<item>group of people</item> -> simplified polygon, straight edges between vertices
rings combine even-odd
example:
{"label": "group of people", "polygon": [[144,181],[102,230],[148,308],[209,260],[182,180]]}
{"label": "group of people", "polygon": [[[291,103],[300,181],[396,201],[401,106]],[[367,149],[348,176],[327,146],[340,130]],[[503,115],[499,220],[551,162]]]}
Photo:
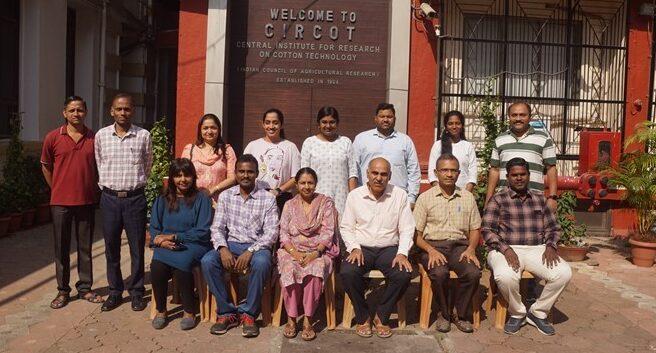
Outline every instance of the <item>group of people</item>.
{"label": "group of people", "polygon": [[[431,149],[429,178],[432,188],[419,195],[421,170],[411,137],[395,130],[395,106],[382,102],[375,110],[374,129],[360,133],[353,141],[338,134],[339,112],[333,107],[322,107],[317,115],[318,134],[305,139],[300,152],[293,142],[284,139],[284,115],[279,109],[268,109],[262,116],[263,137],[248,144],[240,156],[221,138],[221,122],[214,114],[206,114],[199,120],[196,139],[170,165],[168,185],[152,206],[149,226],[153,251],[150,274],[157,313],[151,324],[158,330],[168,325],[166,301],[168,281],[174,277],[180,289],[184,314],[179,326],[185,331],[196,326],[192,268],[199,266],[217,305],[217,319],[209,332],[220,335],[241,324],[243,337],[255,337],[260,333],[255,321],[260,313],[263,290],[275,267],[279,279],[288,320],[282,332],[289,339],[300,333],[303,340],[314,340],[313,318],[326,280],[337,268],[345,291],[354,305],[357,335],[391,337],[390,315],[411,280],[414,261],[422,265],[429,274],[440,313],[435,327],[447,333],[452,323],[463,332],[473,332],[470,307],[480,279],[480,264],[475,251],[482,236],[490,250],[487,259],[501,294],[508,300],[510,317],[504,331],[515,334],[527,322],[545,334],[555,333],[546,315],[572,276],[569,266],[558,257],[556,245],[560,231],[555,216],[555,148],[547,134],[530,127],[530,105],[516,102],[509,107],[510,130],[498,137],[492,157],[485,211],[481,219],[472,190],[477,181],[477,163],[474,146],[464,138],[464,116],[456,111],[445,114],[443,134]],[[41,158],[43,173],[51,187],[58,293],[50,306],[56,310],[69,303],[70,242],[73,232],[78,240],[78,298],[102,304],[102,311],[110,311],[122,304],[123,280],[120,268],[120,236],[126,230],[132,264],[129,290],[133,311],[144,310],[144,258],[146,219],[145,183],[152,163],[150,134],[130,122],[135,102],[128,94],[118,94],[112,101],[110,113],[116,122],[94,133],[83,124],[87,106],[80,96],[66,99],[63,112],[66,124],[46,135]],[[109,293],[106,300],[92,290],[91,248],[96,193],[99,185]],[[372,318],[365,296],[365,273],[374,269],[383,272],[387,284]],[[522,302],[518,284],[524,269],[547,281],[541,294],[528,310]],[[248,293],[239,306],[230,301],[224,280],[225,273],[248,274]],[[458,288],[452,304],[447,289],[450,269],[458,274]],[[542,177],[547,172],[550,195],[545,197]]]}

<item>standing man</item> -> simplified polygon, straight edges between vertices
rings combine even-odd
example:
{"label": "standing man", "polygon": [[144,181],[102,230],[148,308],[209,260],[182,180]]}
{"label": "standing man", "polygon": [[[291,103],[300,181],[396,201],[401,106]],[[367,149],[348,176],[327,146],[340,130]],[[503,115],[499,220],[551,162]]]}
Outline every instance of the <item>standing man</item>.
{"label": "standing man", "polygon": [[486,198],[486,204],[495,193],[497,186],[507,186],[506,174],[501,175],[500,169],[505,168],[507,162],[513,158],[520,157],[529,162],[530,174],[529,189],[544,192],[544,176],[546,172],[549,188],[549,192],[547,204],[555,213],[557,209],[557,184],[556,151],[555,144],[548,134],[543,131],[539,131],[530,126],[531,116],[531,108],[526,102],[518,102],[510,105],[508,111],[510,129],[496,138],[491,157]]}
{"label": "standing man", "polygon": [[110,291],[109,296],[101,308],[104,312],[112,310],[121,304],[124,285],[120,265],[121,235],[124,228],[129,244],[131,262],[131,278],[128,288],[131,298],[132,310],[141,312],[146,306],[143,297],[145,291],[144,284],[144,257],[146,218],[146,202],[144,190],[152,163],[152,150],[150,132],[132,124],[131,119],[133,112],[133,99],[130,95],[121,93],[113,97],[110,113],[116,123],[99,130],[96,135],[95,153],[99,174],[99,185],[102,190],[100,205],[103,215],[103,231],[106,249],[107,275]]}
{"label": "standing man", "polygon": [[388,325],[390,315],[399,299],[406,290],[411,278],[412,267],[408,259],[408,253],[412,245],[415,226],[407,195],[404,190],[389,183],[391,175],[390,163],[380,156],[370,161],[367,168],[368,182],[349,193],[340,227],[341,233],[348,255],[342,263],[340,273],[345,291],[353,302],[356,322],[356,334],[362,337],[372,337],[370,313],[365,297],[366,288],[364,274],[374,269],[381,271],[385,277],[387,286],[379,302],[373,322],[376,335],[382,338],[390,337],[393,333]]}
{"label": "standing man", "polygon": [[[242,327],[242,336],[249,338],[259,336],[259,329],[255,322],[260,313],[263,290],[271,271],[272,248],[278,238],[278,210],[275,196],[266,190],[266,183],[256,181],[259,169],[258,162],[254,155],[246,154],[238,158],[235,165],[235,174],[238,185],[232,187],[219,194],[218,204],[211,229],[211,239],[215,250],[209,251],[201,260],[202,272],[217,303],[218,322],[211,327],[210,333],[219,335],[224,334],[231,328],[236,327],[241,321]],[[245,302],[237,307],[229,300],[224,281],[225,271],[240,272],[250,269],[248,283],[248,291]]]}
{"label": "standing man", "polygon": [[421,174],[417,155],[414,144],[409,136],[395,130],[395,110],[394,105],[387,103],[380,103],[377,107],[374,122],[377,128],[357,134],[352,146],[353,152],[353,159],[356,164],[356,173],[350,175],[350,180],[356,178],[360,186],[366,184],[367,178],[367,167],[370,161],[377,157],[384,157],[391,164],[391,176],[390,183],[406,191],[412,208],[419,194]]}
{"label": "standing man", "polygon": [[65,121],[64,125],[48,133],[44,139],[41,160],[43,176],[51,189],[50,203],[53,220],[56,274],[59,293],[49,306],[55,310],[67,305],[70,299],[70,249],[72,232],[75,232],[78,256],[78,273],[79,279],[76,285],[78,298],[94,303],[101,303],[103,298],[91,290],[93,279],[91,248],[93,240],[95,203],[97,202],[97,182],[98,178],[94,153],[94,132],[83,124],[88,110],[82,97],[72,96],[65,100],[63,114]]}
{"label": "standing man", "polygon": [[[504,326],[504,331],[508,334],[516,334],[526,322],[535,327],[546,336],[555,334],[554,328],[547,320],[548,313],[572,277],[570,266],[558,256],[557,244],[561,231],[554,212],[547,205],[547,200],[542,193],[528,189],[530,164],[522,158],[513,158],[506,164],[507,178],[510,187],[498,193],[489,200],[483,219],[482,233],[489,250],[487,261],[494,274],[494,279],[500,292],[509,304],[508,311],[510,318]],[[522,301],[520,290],[521,274],[525,270],[547,282],[540,296],[527,310]]]}
{"label": "standing man", "polygon": [[[437,159],[435,171],[439,183],[420,195],[414,209],[414,216],[416,224],[416,244],[421,249],[420,262],[428,273],[436,300],[441,312],[437,317],[436,329],[441,332],[449,332],[452,321],[460,331],[467,333],[473,332],[471,316],[471,300],[477,292],[481,274],[479,261],[476,256],[476,251],[480,238],[481,219],[473,193],[455,186],[459,176],[459,161],[453,154],[443,154]],[[452,315],[452,307],[449,302],[449,270],[455,271],[458,276],[458,285],[456,289],[455,300],[456,315]]]}

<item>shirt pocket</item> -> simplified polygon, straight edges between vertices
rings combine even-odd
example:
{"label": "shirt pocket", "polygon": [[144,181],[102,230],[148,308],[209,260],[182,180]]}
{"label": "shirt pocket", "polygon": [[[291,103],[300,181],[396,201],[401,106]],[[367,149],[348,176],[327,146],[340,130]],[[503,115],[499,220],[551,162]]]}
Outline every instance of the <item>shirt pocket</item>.
{"label": "shirt pocket", "polygon": [[531,210],[531,216],[533,220],[532,224],[535,224],[536,230],[538,234],[543,235],[544,233],[544,213],[543,209],[537,208]]}
{"label": "shirt pocket", "polygon": [[141,163],[142,157],[143,155],[140,147],[138,146],[136,147],[130,147],[130,151],[128,159],[128,163],[134,165]]}

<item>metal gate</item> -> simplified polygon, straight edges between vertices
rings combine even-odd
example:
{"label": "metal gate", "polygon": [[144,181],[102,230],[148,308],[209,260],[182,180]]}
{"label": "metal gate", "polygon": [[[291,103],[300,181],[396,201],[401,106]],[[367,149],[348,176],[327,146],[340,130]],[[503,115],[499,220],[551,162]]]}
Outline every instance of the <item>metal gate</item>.
{"label": "metal gate", "polygon": [[617,132],[621,128],[624,114],[626,63],[626,5],[624,1],[608,0],[601,1],[579,0],[446,0],[441,3],[442,35],[439,50],[440,64],[438,117],[455,108],[467,115],[466,137],[480,147],[484,138],[483,127],[476,118],[479,106],[485,97],[494,97],[500,104],[496,114],[504,120],[506,109],[511,102],[526,101],[532,106],[534,121],[540,121],[556,143],[560,169],[568,175],[574,172],[576,163],[568,161],[578,160],[579,140],[578,126],[608,127]]}

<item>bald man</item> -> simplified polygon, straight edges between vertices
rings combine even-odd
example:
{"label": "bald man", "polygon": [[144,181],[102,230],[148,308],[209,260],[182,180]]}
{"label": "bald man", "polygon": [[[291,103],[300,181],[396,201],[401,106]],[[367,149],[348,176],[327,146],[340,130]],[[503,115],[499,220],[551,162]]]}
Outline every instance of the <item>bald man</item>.
{"label": "bald man", "polygon": [[413,234],[416,227],[405,190],[388,183],[391,177],[390,163],[382,157],[370,160],[367,170],[368,182],[350,192],[347,198],[340,229],[349,256],[342,263],[340,273],[344,288],[353,303],[356,322],[356,333],[363,338],[373,336],[369,308],[365,299],[366,284],[363,275],[374,269],[382,272],[386,278],[387,286],[380,300],[373,319],[374,331],[381,338],[390,337],[393,333],[388,325],[390,315],[399,299],[405,291],[410,281],[412,269],[408,259],[408,253],[413,243]]}

